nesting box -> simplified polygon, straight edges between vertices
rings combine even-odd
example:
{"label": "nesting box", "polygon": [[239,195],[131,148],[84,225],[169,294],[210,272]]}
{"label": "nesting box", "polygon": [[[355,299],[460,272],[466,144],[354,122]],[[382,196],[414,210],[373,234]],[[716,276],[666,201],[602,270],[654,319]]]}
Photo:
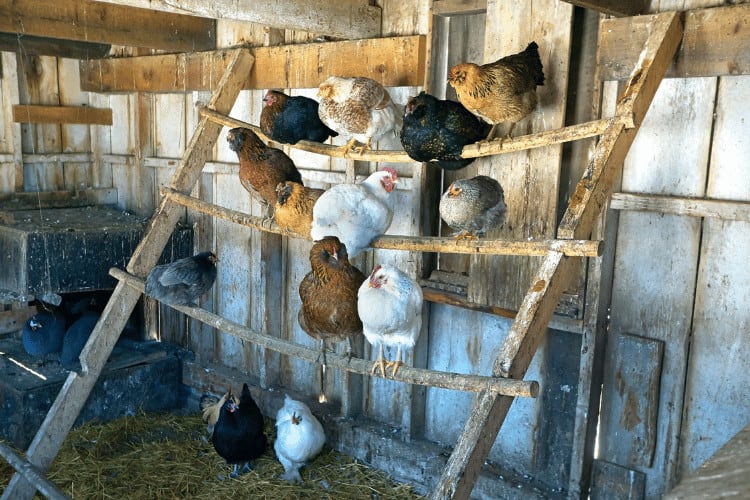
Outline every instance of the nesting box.
{"label": "nesting box", "polygon": [[[0,212],[0,259],[4,264],[0,269],[0,287],[20,293],[41,296],[47,293],[61,293],[113,289],[117,281],[108,274],[109,268],[114,266],[124,268],[143,236],[148,219],[130,214],[109,206],[90,206],[86,207],[10,211]],[[177,228],[162,255],[162,262],[192,255],[192,231],[188,228]]]}

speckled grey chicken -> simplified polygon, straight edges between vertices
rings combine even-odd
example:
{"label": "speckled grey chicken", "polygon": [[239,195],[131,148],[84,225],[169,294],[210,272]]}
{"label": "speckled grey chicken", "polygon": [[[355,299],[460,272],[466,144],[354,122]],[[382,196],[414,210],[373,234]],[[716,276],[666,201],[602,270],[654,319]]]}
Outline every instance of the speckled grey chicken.
{"label": "speckled grey chicken", "polygon": [[195,306],[197,300],[210,289],[216,278],[217,272],[215,264],[218,260],[215,254],[211,252],[203,252],[194,256],[177,260],[168,264],[155,266],[148,275],[145,286],[145,293],[150,296],[166,304],[172,305]]}
{"label": "speckled grey chicken", "polygon": [[512,123],[506,135],[509,137],[515,124],[534,110],[537,104],[536,87],[544,84],[543,68],[536,42],[531,42],[524,51],[504,57],[494,62],[482,65],[471,63],[461,63],[454,66],[449,71],[448,82],[455,90],[459,101],[471,112],[493,125],[486,139],[495,138],[497,125],[506,121]]}
{"label": "speckled grey chicken", "polygon": [[500,227],[505,219],[507,208],[502,187],[496,180],[486,176],[477,176],[469,179],[460,179],[453,182],[442,196],[439,207],[440,216],[455,231],[454,235],[457,239],[478,237],[493,229]]}

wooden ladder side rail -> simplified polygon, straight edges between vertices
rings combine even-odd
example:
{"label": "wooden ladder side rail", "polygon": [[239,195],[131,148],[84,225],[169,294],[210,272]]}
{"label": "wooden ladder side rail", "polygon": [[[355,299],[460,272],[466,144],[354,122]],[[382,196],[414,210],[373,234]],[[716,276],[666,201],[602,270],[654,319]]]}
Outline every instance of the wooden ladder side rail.
{"label": "wooden ladder side rail", "polygon": [[69,497],[64,494],[56,485],[47,479],[45,475],[8,445],[0,440],[0,454],[17,472],[25,477],[29,481],[34,483],[39,492],[47,498],[53,500],[69,500]]}
{"label": "wooden ladder side rail", "polygon": [[[612,181],[621,170],[625,157],[657,89],[679,46],[683,31],[682,23],[678,13],[670,12],[652,16],[650,34],[639,61],[627,84],[617,108],[633,110],[634,128],[626,129],[623,123],[618,123],[609,129],[597,146],[594,156],[578,185],[561,225],[566,234],[582,235],[590,231],[606,200],[602,200],[611,189]],[[493,375],[523,378],[547,328],[548,323],[563,292],[575,275],[572,260],[557,252],[550,252],[541,265],[497,358],[493,370]],[[443,473],[431,495],[431,499],[468,498],[484,463],[513,402],[513,397],[493,395],[484,391],[478,394],[468,420]]]}
{"label": "wooden ladder side rail", "polygon": [[[396,375],[387,377],[387,379],[406,383],[473,392],[485,391],[519,397],[537,397],[539,386],[537,381],[514,380],[510,378],[475,375],[416,368],[404,365],[399,368]],[[170,306],[184,314],[224,332],[263,348],[291,356],[312,363],[319,363],[321,358],[319,349],[298,344],[294,342],[256,331],[201,308],[181,306]],[[330,351],[326,351],[326,361],[329,366],[350,372],[371,376],[372,370],[376,363],[365,359],[338,354]],[[144,289],[144,281],[117,268],[111,268],[109,274],[142,293]]]}
{"label": "wooden ladder side rail", "polygon": [[[128,318],[142,293],[123,283],[118,283],[80,356],[82,368],[81,374],[70,373],[28,449],[26,459],[41,471],[46,471],[60,448],[95,384]],[[130,272],[143,276],[157,263],[159,257],[180,217],[180,205],[164,198],[155,213],[143,238],[136,249],[127,267]],[[171,182],[171,188],[186,193],[190,192],[198,179],[205,163],[211,153],[221,130],[221,126],[203,118],[199,122]],[[220,112],[229,113],[253,65],[254,58],[248,49],[235,49],[228,54],[231,60],[209,103],[210,107]],[[0,499],[6,500],[32,500],[36,487],[20,474],[15,473]]]}
{"label": "wooden ladder side rail", "polygon": [[[474,158],[514,152],[592,137],[600,135],[615,123],[632,123],[632,117],[627,114],[618,115],[614,117],[592,121],[543,132],[512,138],[478,142],[464,147],[461,156],[465,158]],[[293,145],[282,144],[272,140],[262,132],[258,126],[224,115],[208,108],[201,108],[199,114],[230,128],[241,127],[250,129],[270,145],[279,148],[286,145],[301,151],[323,155],[354,160],[380,162],[414,163],[404,150],[369,150],[361,154],[354,150],[344,153],[345,147],[329,144],[325,144],[303,140]]]}
{"label": "wooden ladder side rail", "polygon": [[[544,256],[550,251],[561,251],[565,256],[588,257],[597,257],[603,254],[603,242],[599,240],[572,240],[568,239],[538,240],[507,240],[465,239],[457,240],[451,237],[424,237],[397,235],[384,235],[374,240],[370,246],[374,248],[410,251],[451,253],[458,254],[488,254]],[[190,209],[234,223],[264,231],[286,236],[305,239],[302,235],[284,230],[268,218],[257,216],[219,206],[179,192],[164,186],[161,190],[163,196]]]}

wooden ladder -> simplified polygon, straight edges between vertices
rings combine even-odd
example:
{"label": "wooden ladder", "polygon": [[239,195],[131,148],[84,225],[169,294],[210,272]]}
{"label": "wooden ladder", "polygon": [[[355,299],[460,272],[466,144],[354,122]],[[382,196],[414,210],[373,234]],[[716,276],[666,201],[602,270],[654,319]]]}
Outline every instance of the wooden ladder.
{"label": "wooden ladder", "polygon": [[[627,81],[616,107],[616,116],[628,119],[613,122],[601,136],[593,156],[576,188],[558,229],[558,238],[569,239],[589,236],[599,215],[609,199],[614,182],[620,173],[626,156],[661,81],[672,61],[682,39],[683,27],[679,13],[670,12],[651,16],[650,33],[637,64]],[[544,259],[519,309],[518,313],[494,363],[493,376],[523,379],[564,290],[571,284],[575,274],[574,261],[560,252],[550,251]],[[430,495],[431,499],[468,498],[484,463],[515,397],[484,391],[478,394],[468,419],[436,488]]]}
{"label": "wooden ladder", "polygon": [[[188,197],[212,151],[224,123],[254,62],[254,58],[246,48],[228,52],[231,61],[201,119],[181,161],[144,236],[127,266],[127,273],[117,270],[112,273],[119,281],[81,356],[82,374],[71,372],[27,451],[27,467],[18,467],[1,499],[32,499],[36,488],[32,481],[44,488],[43,475],[55,457],[97,380],[126,322],[143,290],[142,278],[153,268],[179,219],[183,205],[237,222],[268,230],[252,218],[226,210],[217,210]],[[549,247],[495,362],[490,382],[477,379],[476,384],[487,384],[478,392],[474,407],[431,498],[468,498],[483,464],[516,396],[535,394],[535,387],[523,379],[561,296],[576,274],[572,258],[576,256],[566,244]],[[638,63],[626,84],[616,108],[616,117],[605,128],[592,159],[576,189],[558,230],[558,239],[569,241],[588,237],[611,192],[615,180],[660,82],[669,66],[682,38],[682,24],[678,13],[652,15],[651,31]],[[259,343],[285,342],[254,332],[200,309],[176,307],[182,312],[230,333]],[[363,362],[337,367],[354,371],[369,372],[370,364]],[[315,355],[300,348],[294,354],[303,358]],[[413,368],[403,367],[404,374],[417,371]],[[328,361],[338,365],[335,354]],[[440,384],[439,376],[428,383]]]}
{"label": "wooden ladder", "polygon": [[[46,471],[59,450],[86,401],[98,378],[142,292],[121,281],[117,285],[101,316],[80,356],[82,368],[81,374],[70,373],[27,451],[27,461],[38,471]],[[129,272],[138,276],[145,276],[157,262],[181,215],[181,206],[165,196],[152,218],[145,234],[135,251],[127,266]],[[222,126],[202,116],[170,183],[171,189],[188,195],[199,178],[205,163],[211,156]],[[248,49],[236,49],[227,52],[230,61],[207,107],[225,115],[230,112],[245,82],[254,62],[254,57]],[[5,500],[33,499],[36,488],[27,478],[34,478],[33,473],[15,473],[1,498]]]}

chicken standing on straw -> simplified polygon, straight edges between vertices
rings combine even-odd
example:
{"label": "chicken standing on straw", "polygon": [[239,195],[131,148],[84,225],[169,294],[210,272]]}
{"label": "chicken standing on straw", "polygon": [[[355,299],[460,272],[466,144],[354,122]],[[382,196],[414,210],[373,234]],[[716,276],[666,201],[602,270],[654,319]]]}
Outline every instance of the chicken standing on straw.
{"label": "chicken standing on straw", "polygon": [[278,460],[283,465],[285,472],[281,479],[294,483],[302,481],[299,469],[315,456],[319,454],[325,443],[325,434],[321,424],[304,403],[295,400],[286,395],[284,405],[278,412],[276,418],[277,435],[274,447]]}

